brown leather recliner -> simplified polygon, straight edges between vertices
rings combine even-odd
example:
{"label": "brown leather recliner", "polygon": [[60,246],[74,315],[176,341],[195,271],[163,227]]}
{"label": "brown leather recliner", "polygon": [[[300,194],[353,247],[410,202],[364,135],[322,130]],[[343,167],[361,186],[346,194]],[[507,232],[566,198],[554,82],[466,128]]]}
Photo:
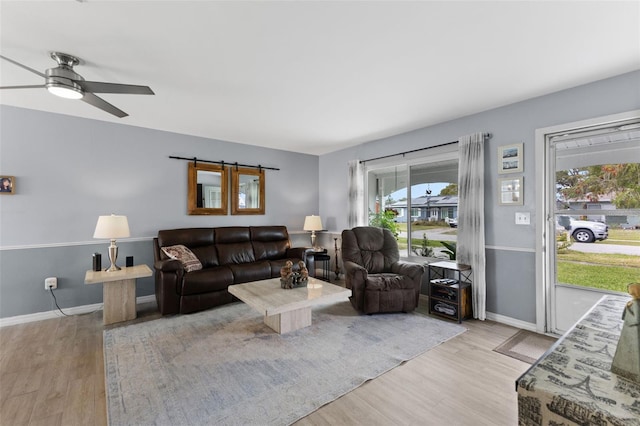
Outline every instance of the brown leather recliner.
{"label": "brown leather recliner", "polygon": [[397,242],[392,233],[387,229],[372,227],[358,227],[342,231],[342,252],[345,275],[346,287],[352,290],[351,302],[354,308],[367,314],[387,312],[411,312],[418,306],[422,277],[425,271],[424,266],[414,263],[400,261],[399,252]]}

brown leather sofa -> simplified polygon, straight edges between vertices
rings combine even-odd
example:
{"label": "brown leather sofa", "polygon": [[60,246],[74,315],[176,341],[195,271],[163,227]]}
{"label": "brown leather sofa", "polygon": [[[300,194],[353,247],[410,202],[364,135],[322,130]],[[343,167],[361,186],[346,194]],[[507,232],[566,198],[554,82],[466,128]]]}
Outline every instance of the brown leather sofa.
{"label": "brown leather sofa", "polygon": [[387,312],[411,312],[418,306],[422,277],[425,270],[424,266],[414,263],[400,261],[399,252],[397,242],[392,233],[387,229],[375,227],[358,227],[342,231],[342,253],[346,287],[352,290],[351,302],[354,308],[367,314]]}
{"label": "brown leather sofa", "polygon": [[[154,241],[155,295],[161,315],[195,312],[231,302],[235,299],[227,290],[229,285],[278,277],[280,276],[280,270],[287,260],[291,260],[296,266],[300,260],[306,261],[306,248],[291,248],[287,229],[283,226],[258,226],[248,227],[190,228],[166,230],[159,231]],[[161,247],[183,245],[190,249],[202,265],[202,269],[186,272],[181,262],[168,257]]]}

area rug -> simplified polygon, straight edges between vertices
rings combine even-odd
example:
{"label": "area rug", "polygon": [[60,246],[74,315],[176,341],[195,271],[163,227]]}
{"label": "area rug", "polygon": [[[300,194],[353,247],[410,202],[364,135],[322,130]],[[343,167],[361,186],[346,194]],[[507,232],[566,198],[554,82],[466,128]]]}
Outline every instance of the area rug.
{"label": "area rug", "polygon": [[236,303],[195,314],[164,318],[103,331],[108,420],[110,425],[283,425],[290,424],[370,380],[465,331],[463,326],[415,313],[400,314],[360,315],[345,301],[313,308],[311,326],[283,335],[276,334],[262,322],[262,316],[243,303]]}
{"label": "area rug", "polygon": [[497,352],[527,363],[532,364],[544,354],[553,344],[557,339],[552,337],[525,330],[521,330],[493,350]]}

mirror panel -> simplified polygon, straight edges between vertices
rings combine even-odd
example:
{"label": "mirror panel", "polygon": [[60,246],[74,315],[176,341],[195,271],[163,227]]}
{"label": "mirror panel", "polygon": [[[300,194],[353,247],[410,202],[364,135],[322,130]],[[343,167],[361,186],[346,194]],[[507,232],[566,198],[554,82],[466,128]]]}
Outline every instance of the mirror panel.
{"label": "mirror panel", "polygon": [[189,163],[188,176],[188,215],[227,215],[227,197],[228,180],[227,171],[222,167],[217,165]]}
{"label": "mirror panel", "polygon": [[260,169],[236,168],[231,168],[232,178],[232,204],[231,211],[233,215],[265,214],[265,175],[264,170]]}

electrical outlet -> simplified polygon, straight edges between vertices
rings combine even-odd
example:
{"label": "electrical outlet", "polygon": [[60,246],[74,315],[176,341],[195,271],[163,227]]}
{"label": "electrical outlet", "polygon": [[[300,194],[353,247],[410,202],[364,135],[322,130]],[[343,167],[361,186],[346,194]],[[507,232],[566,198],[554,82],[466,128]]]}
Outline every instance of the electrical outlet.
{"label": "electrical outlet", "polygon": [[530,223],[530,212],[516,212],[515,215],[515,224],[518,225],[529,225]]}
{"label": "electrical outlet", "polygon": [[45,279],[45,290],[53,289],[57,289],[57,278],[55,277],[50,277]]}

